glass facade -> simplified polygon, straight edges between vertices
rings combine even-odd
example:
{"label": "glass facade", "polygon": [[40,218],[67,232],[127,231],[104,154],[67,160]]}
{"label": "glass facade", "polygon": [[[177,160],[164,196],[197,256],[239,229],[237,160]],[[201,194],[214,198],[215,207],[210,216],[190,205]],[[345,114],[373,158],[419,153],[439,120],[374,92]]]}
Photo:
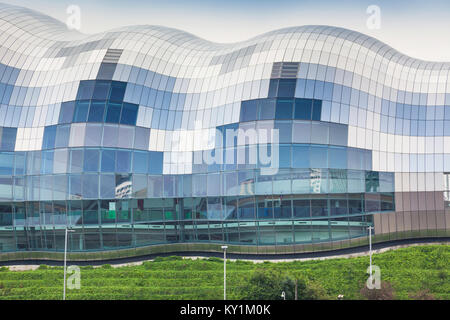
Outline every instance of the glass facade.
{"label": "glass facade", "polygon": [[367,237],[367,226],[375,226],[375,234],[406,232],[402,237],[410,237],[415,230],[427,230],[429,237],[447,233],[450,223],[449,195],[450,149],[450,65],[411,59],[370,37],[344,29],[322,26],[307,26],[278,30],[238,44],[218,45],[177,30],[153,26],[139,26],[120,29],[116,32],[89,36],[67,30],[65,25],[30,10],[0,4],[0,21],[3,25],[0,46],[8,54],[0,55],[0,252],[31,251],[61,251],[64,246],[64,228],[74,229],[69,245],[71,251],[97,251],[180,243],[222,243],[256,247],[324,243]]}

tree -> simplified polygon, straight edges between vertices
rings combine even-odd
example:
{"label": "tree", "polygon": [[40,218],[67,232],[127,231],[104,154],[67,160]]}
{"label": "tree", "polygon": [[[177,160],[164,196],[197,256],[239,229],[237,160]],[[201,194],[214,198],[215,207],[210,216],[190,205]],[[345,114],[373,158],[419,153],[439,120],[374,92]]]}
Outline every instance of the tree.
{"label": "tree", "polygon": [[364,286],[360,291],[361,295],[365,298],[369,300],[394,300],[395,298],[395,294],[394,290],[389,282],[385,281],[381,281],[381,288],[379,289],[368,289],[364,284]]}
{"label": "tree", "polygon": [[293,280],[287,276],[283,276],[281,272],[270,269],[256,269],[243,284],[241,287],[240,294],[242,299],[251,300],[282,300],[281,293],[284,291],[286,295],[286,299],[292,299],[295,285]]}
{"label": "tree", "polygon": [[261,268],[254,271],[243,283],[240,290],[240,295],[242,299],[251,300],[282,300],[281,294],[284,290],[286,300],[293,300],[295,296],[295,281],[297,281],[298,300],[311,300],[324,299],[328,298],[325,289],[320,284],[302,278],[296,279],[292,276],[277,270]]}

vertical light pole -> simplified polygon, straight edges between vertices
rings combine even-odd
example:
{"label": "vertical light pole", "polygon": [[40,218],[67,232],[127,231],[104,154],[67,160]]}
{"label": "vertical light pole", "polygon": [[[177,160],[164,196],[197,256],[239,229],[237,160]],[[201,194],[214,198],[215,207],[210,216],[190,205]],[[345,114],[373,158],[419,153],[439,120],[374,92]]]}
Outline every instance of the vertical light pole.
{"label": "vertical light pole", "polygon": [[75,230],[69,229],[66,226],[65,231],[65,241],[64,258],[64,279],[63,300],[67,299],[66,298],[66,269],[67,251],[67,246],[68,232],[75,232]]}
{"label": "vertical light pole", "polygon": [[368,228],[369,234],[369,249],[370,263],[369,267],[370,279],[372,279],[372,246],[371,237],[372,231],[374,228],[373,226],[369,226]]}
{"label": "vertical light pole", "polygon": [[224,250],[224,300],[226,300],[226,251],[228,247],[225,245],[220,247]]}

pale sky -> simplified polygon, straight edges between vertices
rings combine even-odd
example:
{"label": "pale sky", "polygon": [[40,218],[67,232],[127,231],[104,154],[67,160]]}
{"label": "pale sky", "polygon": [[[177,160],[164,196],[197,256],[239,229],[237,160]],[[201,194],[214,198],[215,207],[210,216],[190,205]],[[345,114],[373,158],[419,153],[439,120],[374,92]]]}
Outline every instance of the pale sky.
{"label": "pale sky", "polygon": [[[358,31],[374,37],[386,43],[399,51],[412,57],[435,61],[450,61],[450,0],[426,1],[412,0],[406,1],[342,0],[338,1],[302,0],[232,0],[225,1],[203,0],[148,0],[144,1],[128,0],[0,0],[4,2],[34,9],[65,22],[68,17],[66,10],[69,5],[78,5],[81,10],[81,32],[91,34],[122,26],[139,24],[160,25],[180,29],[214,42],[233,42],[245,40],[265,32],[286,27],[313,24],[338,26]],[[366,22],[370,15],[366,13],[368,5],[378,5],[381,11],[381,28],[373,31],[367,27]]]}

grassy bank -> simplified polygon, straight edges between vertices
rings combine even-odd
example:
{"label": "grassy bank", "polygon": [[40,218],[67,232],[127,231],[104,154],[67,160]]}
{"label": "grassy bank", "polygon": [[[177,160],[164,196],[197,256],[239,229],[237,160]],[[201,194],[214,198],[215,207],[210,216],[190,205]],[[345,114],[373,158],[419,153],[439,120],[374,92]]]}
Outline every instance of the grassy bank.
{"label": "grassy bank", "polygon": [[[145,262],[141,265],[116,268],[106,265],[98,268],[88,267],[81,267],[81,289],[67,291],[67,299],[222,299],[223,291],[223,260],[216,258],[194,260],[177,257],[167,257]],[[427,289],[437,299],[450,299],[450,245],[427,245],[399,249],[373,255],[373,264],[380,267],[382,280],[389,282],[394,289],[396,298],[405,299],[421,290]],[[305,277],[320,284],[333,299],[342,293],[346,299],[361,299],[360,291],[367,278],[366,272],[369,262],[369,257],[355,257],[357,258],[270,263],[272,262],[254,263],[245,261],[227,262],[227,286],[229,299],[239,299],[239,287],[249,275],[258,268],[268,268],[279,269],[294,276]],[[62,299],[63,267],[42,267],[33,271],[10,271],[6,267],[0,268],[0,299]]]}

